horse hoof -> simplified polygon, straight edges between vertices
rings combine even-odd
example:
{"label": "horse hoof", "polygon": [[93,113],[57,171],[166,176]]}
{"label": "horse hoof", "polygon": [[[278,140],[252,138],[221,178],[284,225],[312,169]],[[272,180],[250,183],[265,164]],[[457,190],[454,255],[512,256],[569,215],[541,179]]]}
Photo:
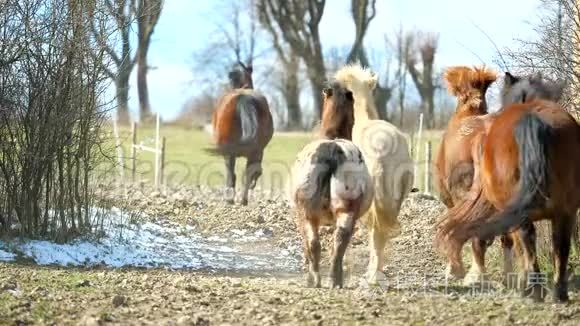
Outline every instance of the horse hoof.
{"label": "horse hoof", "polygon": [[455,280],[460,280],[464,278],[466,274],[465,273],[464,269],[462,267],[456,268],[454,268],[450,265],[448,265],[446,269],[445,274],[446,279]]}
{"label": "horse hoof", "polygon": [[247,199],[243,199],[240,201],[240,205],[245,206],[249,205],[248,204],[248,200]]}
{"label": "horse hoof", "polygon": [[488,281],[488,277],[484,274],[476,272],[469,272],[465,277],[463,280],[463,285],[467,287],[479,284],[483,284],[484,282]]}

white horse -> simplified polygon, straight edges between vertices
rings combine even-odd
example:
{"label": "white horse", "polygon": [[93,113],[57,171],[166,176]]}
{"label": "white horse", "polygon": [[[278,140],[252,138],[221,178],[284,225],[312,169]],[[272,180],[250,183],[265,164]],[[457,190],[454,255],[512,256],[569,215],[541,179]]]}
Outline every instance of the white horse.
{"label": "white horse", "polygon": [[352,132],[353,143],[359,147],[362,152],[371,177],[374,189],[374,197],[371,207],[366,215],[367,224],[369,228],[370,258],[367,275],[369,284],[377,284],[379,276],[384,278],[382,271],[384,264],[384,250],[388,240],[400,234],[400,225],[398,221],[398,215],[402,203],[411,190],[414,181],[413,164],[405,135],[392,124],[379,118],[372,94],[377,82],[377,76],[369,70],[356,65],[348,65],[339,70],[335,76],[335,80],[344,87],[352,92],[354,100],[354,124]]}
{"label": "white horse", "polygon": [[303,239],[304,256],[309,269],[307,276],[308,286],[320,287],[319,265],[321,248],[318,231],[320,225],[336,225],[333,250],[331,261],[331,275],[332,287],[343,287],[343,259],[346,248],[351,238],[356,221],[369,209],[373,196],[373,188],[370,177],[361,152],[353,143],[347,140],[338,139],[336,140],[316,140],[306,145],[303,150],[299,153],[291,171],[290,201],[294,211],[295,220]]}

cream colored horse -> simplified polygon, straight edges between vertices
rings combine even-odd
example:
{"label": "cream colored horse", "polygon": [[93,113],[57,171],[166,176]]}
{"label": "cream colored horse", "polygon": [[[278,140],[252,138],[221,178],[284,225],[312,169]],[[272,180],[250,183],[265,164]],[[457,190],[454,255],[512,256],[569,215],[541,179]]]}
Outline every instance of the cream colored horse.
{"label": "cream colored horse", "polygon": [[388,122],[379,119],[372,94],[377,82],[377,76],[368,69],[364,69],[358,65],[348,65],[339,70],[335,76],[335,80],[353,93],[354,101],[354,123],[352,134],[354,144],[358,146],[362,152],[371,177],[374,188],[374,197],[371,207],[365,216],[369,230],[370,258],[367,275],[369,284],[378,284],[378,277],[385,277],[382,273],[384,262],[384,251],[388,240],[400,234],[400,225],[398,221],[398,215],[403,201],[411,190],[414,178],[413,173],[413,164],[405,135],[396,127]]}

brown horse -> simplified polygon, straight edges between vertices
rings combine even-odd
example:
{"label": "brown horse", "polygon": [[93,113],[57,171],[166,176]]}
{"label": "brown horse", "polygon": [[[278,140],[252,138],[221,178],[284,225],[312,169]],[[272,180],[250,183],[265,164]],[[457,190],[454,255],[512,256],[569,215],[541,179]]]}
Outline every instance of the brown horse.
{"label": "brown horse", "polygon": [[526,287],[531,273],[540,273],[536,255],[534,221],[549,219],[552,223],[552,234],[555,274],[554,301],[568,301],[566,272],[572,233],[575,228],[577,211],[580,206],[580,195],[576,192],[580,185],[580,127],[569,113],[554,101],[559,99],[562,89],[561,85],[547,84],[538,77],[514,78],[511,84],[506,86],[503,93],[503,108],[491,119],[486,135],[478,140],[473,146],[475,175],[470,197],[449,211],[443,226],[438,230],[437,241],[452,263],[458,264],[461,248],[464,242],[473,237],[489,239],[499,234],[511,232],[523,253],[523,268],[526,278],[522,279],[525,295],[532,295],[535,300],[543,300],[541,284],[532,284]]}
{"label": "brown horse", "polygon": [[328,83],[323,92],[323,101],[322,116],[320,130],[320,136],[327,139],[344,138],[342,139],[352,140],[352,130],[354,123],[354,100],[352,92],[336,81]]}
{"label": "brown horse", "polygon": [[[444,77],[448,85],[449,92],[457,98],[457,107],[454,114],[449,122],[440,145],[434,167],[436,184],[442,202],[449,208],[462,201],[471,188],[474,168],[471,147],[478,135],[485,132],[485,126],[483,118],[488,112],[486,93],[488,88],[496,79],[496,73],[484,67],[473,67],[457,66],[448,68],[445,72]],[[478,281],[485,272],[484,255],[488,244],[484,241],[474,238],[472,242],[472,266],[464,281],[466,285]],[[509,241],[504,240],[504,269],[506,274],[511,271],[511,247]],[[454,265],[449,264],[447,270],[447,275],[460,278],[466,275],[462,264]]]}
{"label": "brown horse", "polygon": [[242,65],[243,71],[235,70],[229,74],[230,82],[233,89],[221,99],[216,109],[213,113],[212,120],[215,147],[205,150],[212,154],[224,156],[227,174],[226,179],[226,185],[229,191],[227,201],[233,204],[235,196],[235,186],[236,182],[235,167],[236,158],[240,156],[247,158],[243,190],[241,201],[242,206],[248,204],[248,191],[256,186],[257,181],[262,173],[262,162],[264,149],[270,141],[273,135],[273,121],[267,100],[264,96],[253,90],[252,67]]}

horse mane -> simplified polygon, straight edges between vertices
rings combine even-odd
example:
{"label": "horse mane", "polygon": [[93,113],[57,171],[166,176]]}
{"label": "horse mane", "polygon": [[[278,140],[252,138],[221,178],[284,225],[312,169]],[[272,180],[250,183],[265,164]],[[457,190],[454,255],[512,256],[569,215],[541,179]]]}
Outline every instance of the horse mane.
{"label": "horse mane", "polygon": [[501,92],[502,94],[502,105],[505,106],[514,103],[522,103],[529,102],[535,99],[541,99],[556,102],[560,101],[567,83],[561,80],[554,81],[546,78],[540,73],[535,73],[524,76],[516,76],[506,71],[504,78],[504,85]]}
{"label": "horse mane", "polygon": [[355,99],[354,106],[355,115],[364,113],[371,119],[378,119],[378,113],[372,97],[372,92],[376,87],[378,80],[378,76],[367,67],[362,67],[358,64],[349,64],[344,66],[335,73],[334,79],[351,91],[352,91]]}
{"label": "horse mane", "polygon": [[472,90],[476,89],[479,90],[486,88],[498,78],[496,72],[485,67],[475,67],[471,68],[466,66],[455,66],[447,69],[446,70],[443,77],[447,81],[449,90],[450,93],[455,96],[466,95]]}

